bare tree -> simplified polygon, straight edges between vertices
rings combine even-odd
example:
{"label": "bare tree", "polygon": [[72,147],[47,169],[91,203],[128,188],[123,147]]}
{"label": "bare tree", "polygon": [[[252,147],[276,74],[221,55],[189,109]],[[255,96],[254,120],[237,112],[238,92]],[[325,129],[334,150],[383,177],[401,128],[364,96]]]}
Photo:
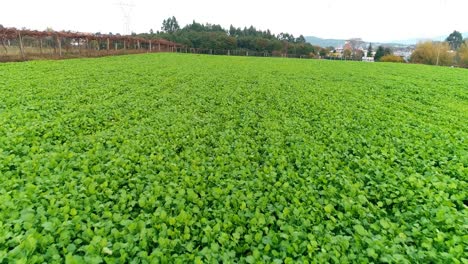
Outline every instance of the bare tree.
{"label": "bare tree", "polygon": [[348,41],[353,51],[357,50],[358,49],[364,44],[366,43],[360,38],[351,38],[353,39],[349,39]]}

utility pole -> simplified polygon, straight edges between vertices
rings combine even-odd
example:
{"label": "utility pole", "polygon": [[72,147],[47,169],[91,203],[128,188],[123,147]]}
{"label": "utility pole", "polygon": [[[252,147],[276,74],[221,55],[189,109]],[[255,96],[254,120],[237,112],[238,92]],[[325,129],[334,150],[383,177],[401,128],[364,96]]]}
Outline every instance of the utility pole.
{"label": "utility pole", "polygon": [[114,4],[118,6],[119,6],[121,10],[123,17],[123,30],[122,35],[130,35],[131,33],[131,14],[132,10],[135,6],[132,2],[131,0],[130,1],[126,1],[122,0],[122,1]]}

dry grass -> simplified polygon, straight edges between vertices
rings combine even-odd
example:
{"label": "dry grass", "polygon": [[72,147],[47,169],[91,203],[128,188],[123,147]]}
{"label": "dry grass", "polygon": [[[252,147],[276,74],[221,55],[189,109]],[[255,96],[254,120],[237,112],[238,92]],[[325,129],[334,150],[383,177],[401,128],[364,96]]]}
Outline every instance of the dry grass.
{"label": "dry grass", "polygon": [[[19,46],[10,46],[6,47],[7,50],[3,47],[0,46],[0,62],[14,62],[18,61],[39,60],[50,59],[54,60],[76,58],[97,57],[132,54],[146,53],[150,52],[145,49],[122,49],[114,50],[116,49],[107,50],[85,49],[74,48],[62,49],[61,57],[57,49],[46,47],[41,49],[37,47],[24,47],[25,54],[25,58],[23,59]],[[151,52],[168,52],[172,51],[168,48],[161,48],[161,50],[154,50]]]}

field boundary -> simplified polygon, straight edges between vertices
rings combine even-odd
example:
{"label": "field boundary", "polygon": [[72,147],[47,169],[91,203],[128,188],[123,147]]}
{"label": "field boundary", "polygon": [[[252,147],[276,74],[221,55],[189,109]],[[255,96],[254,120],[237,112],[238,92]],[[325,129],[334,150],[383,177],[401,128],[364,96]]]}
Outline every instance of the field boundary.
{"label": "field boundary", "polygon": [[14,28],[6,28],[0,27],[0,62],[23,61],[39,59],[59,59],[89,57],[96,57],[131,54],[157,52],[175,52],[183,46],[180,44],[163,39],[147,39],[134,36],[116,35],[108,34],[56,31],[43,31],[21,30]]}

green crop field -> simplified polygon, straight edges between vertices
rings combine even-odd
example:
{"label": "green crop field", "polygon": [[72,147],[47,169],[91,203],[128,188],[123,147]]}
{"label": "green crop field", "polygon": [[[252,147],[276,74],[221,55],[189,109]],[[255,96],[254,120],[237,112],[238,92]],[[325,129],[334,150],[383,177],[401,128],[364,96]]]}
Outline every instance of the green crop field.
{"label": "green crop field", "polygon": [[0,64],[0,263],[368,263],[468,263],[468,70],[412,65],[309,60],[187,55],[183,54],[147,54],[92,59]]}

